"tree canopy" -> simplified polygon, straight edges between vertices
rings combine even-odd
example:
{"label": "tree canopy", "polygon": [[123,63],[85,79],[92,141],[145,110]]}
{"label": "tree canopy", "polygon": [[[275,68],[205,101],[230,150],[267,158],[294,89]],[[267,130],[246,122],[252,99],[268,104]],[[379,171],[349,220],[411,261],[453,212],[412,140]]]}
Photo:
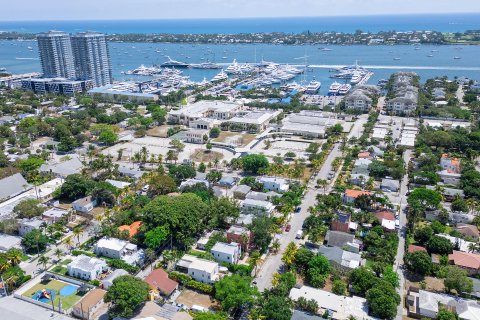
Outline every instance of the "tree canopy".
{"label": "tree canopy", "polygon": [[245,305],[251,305],[255,302],[259,295],[257,288],[250,285],[251,279],[248,277],[242,277],[239,275],[233,274],[235,275],[224,277],[215,283],[215,298],[219,300],[224,311],[231,312]]}
{"label": "tree canopy", "polygon": [[104,298],[105,302],[112,302],[113,307],[109,309],[109,314],[113,317],[117,316],[130,318],[133,314],[133,311],[142,303],[147,300],[150,288],[149,285],[140,279],[129,275],[125,275],[119,277],[114,280],[112,285],[108,290]]}
{"label": "tree canopy", "polygon": [[262,171],[262,170],[266,170],[269,166],[269,164],[268,160],[264,155],[256,154],[250,154],[241,158],[241,161],[244,171],[256,174]]}

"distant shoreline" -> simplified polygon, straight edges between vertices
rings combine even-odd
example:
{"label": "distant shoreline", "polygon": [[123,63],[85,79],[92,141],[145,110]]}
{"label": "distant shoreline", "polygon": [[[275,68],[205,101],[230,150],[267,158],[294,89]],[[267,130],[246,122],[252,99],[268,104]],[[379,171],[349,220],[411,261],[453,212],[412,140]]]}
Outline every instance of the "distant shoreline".
{"label": "distant shoreline", "polygon": [[[187,34],[153,33],[149,34],[143,33],[107,34],[107,38],[111,42],[156,43],[212,44],[267,44],[290,45],[303,45],[307,44],[320,46],[325,45],[423,45],[427,44],[438,45],[480,45],[480,30],[474,30],[461,33],[444,33],[436,31],[424,31],[406,32],[384,31],[375,33],[358,31],[354,33],[328,32],[314,32],[292,33],[277,32],[265,33],[250,33],[228,34],[213,33],[211,34]],[[0,40],[36,40],[36,33],[5,32],[0,32]]]}

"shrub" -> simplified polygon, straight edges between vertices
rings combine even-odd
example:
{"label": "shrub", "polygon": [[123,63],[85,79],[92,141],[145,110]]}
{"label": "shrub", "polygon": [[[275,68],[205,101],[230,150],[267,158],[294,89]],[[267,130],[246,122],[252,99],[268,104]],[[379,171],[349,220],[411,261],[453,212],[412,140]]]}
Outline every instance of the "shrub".
{"label": "shrub", "polygon": [[214,289],[212,285],[202,283],[194,280],[189,280],[185,285],[186,287],[208,294],[212,294]]}
{"label": "shrub", "polygon": [[171,278],[171,279],[179,282],[183,284],[187,283],[187,282],[192,280],[192,279],[189,275],[182,273],[173,271],[169,273],[169,278]]}
{"label": "shrub", "polygon": [[96,257],[96,255],[94,253],[80,250],[73,250],[71,253],[72,255],[76,256],[83,255],[81,254],[86,255],[90,257]]}
{"label": "shrub", "polygon": [[133,266],[129,264],[122,260],[118,259],[114,259],[108,258],[107,261],[107,263],[110,267],[118,269],[123,269],[131,274],[136,274],[141,269],[137,266]]}

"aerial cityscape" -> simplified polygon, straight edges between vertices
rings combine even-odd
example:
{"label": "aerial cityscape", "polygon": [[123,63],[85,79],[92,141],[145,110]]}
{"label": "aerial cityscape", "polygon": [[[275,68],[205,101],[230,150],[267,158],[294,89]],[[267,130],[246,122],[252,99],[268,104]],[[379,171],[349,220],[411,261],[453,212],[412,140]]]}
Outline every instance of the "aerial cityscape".
{"label": "aerial cityscape", "polygon": [[468,0],[370,0],[337,2],[332,0],[221,1],[207,0],[85,0],[81,3],[29,0],[0,4],[0,320],[129,320],[346,320],[387,319],[480,320],[480,3]]}

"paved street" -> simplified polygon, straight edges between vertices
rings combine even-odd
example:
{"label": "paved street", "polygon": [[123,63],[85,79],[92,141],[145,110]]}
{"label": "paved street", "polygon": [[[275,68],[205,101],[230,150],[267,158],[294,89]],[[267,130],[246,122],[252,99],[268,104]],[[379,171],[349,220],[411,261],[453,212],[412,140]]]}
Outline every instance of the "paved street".
{"label": "paved street", "polygon": [[[300,241],[295,238],[297,231],[300,230],[304,221],[309,215],[308,208],[315,205],[316,201],[316,195],[320,193],[324,193],[324,189],[315,189],[315,186],[317,179],[327,179],[328,174],[331,170],[331,166],[334,159],[342,156],[340,142],[335,144],[332,150],[317,174],[309,183],[306,194],[301,205],[301,211],[293,215],[292,219],[289,222],[291,229],[289,232],[282,234],[279,240],[280,244],[280,251],[275,255],[270,254],[257,274],[256,280],[258,289],[261,291],[270,288],[273,274],[280,270],[282,263],[281,259],[285,249],[290,242],[295,242],[298,244]],[[367,118],[364,114],[356,122],[349,134],[348,139],[354,137],[358,138],[361,134],[363,130],[363,126],[366,122]],[[327,193],[332,189],[330,184],[325,192]]]}

